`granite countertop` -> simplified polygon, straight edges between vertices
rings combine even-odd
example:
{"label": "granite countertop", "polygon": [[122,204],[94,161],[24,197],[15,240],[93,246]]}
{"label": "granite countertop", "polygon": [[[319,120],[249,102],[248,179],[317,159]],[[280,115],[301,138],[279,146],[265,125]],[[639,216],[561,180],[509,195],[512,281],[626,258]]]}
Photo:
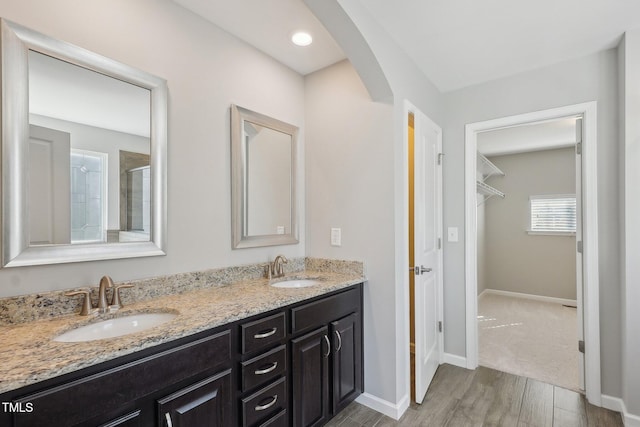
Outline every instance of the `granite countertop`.
{"label": "granite countertop", "polygon": [[[321,284],[304,288],[277,288],[269,285],[268,279],[257,279],[245,280],[230,284],[165,296],[127,305],[116,313],[94,316],[65,315],[49,320],[42,320],[0,327],[0,340],[3,349],[0,353],[0,394],[9,391],[103,362],[147,348],[311,298],[363,282],[365,278],[360,274],[305,271],[286,275],[292,278],[318,278]],[[119,337],[87,342],[72,343],[56,342],[51,339],[63,332],[97,321],[129,314],[150,312],[173,312],[178,314],[175,318],[164,324],[139,332]]]}

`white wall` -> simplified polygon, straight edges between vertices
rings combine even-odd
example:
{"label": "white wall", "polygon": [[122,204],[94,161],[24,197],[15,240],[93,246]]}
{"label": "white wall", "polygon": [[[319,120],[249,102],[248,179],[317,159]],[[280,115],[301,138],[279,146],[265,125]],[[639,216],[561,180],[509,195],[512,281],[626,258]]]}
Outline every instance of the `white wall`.
{"label": "white wall", "polygon": [[[565,299],[576,300],[576,236],[534,235],[527,233],[530,223],[529,197],[533,195],[576,194],[575,148],[556,149],[489,157],[491,161],[504,172],[505,176],[490,177],[486,182],[506,194],[505,199],[493,198],[486,203],[486,247],[485,262],[487,287],[491,289]],[[478,270],[480,270],[480,259],[478,259]]]}
{"label": "white wall", "polygon": [[[622,368],[623,376],[622,395],[628,411],[633,414],[640,415],[640,371],[638,367],[638,358],[640,354],[640,312],[637,305],[640,300],[640,265],[639,261],[640,247],[640,199],[637,186],[640,181],[640,104],[640,82],[637,77],[640,73],[640,29],[626,32],[624,40],[619,49],[621,70],[621,127],[623,143],[621,166],[623,170],[621,176],[622,189],[621,206],[623,222],[621,263],[623,284],[621,297],[622,335]],[[640,419],[636,419],[633,425],[640,425]]]}
{"label": "white wall", "polygon": [[[464,128],[465,124],[594,100],[598,101],[598,214],[600,255],[600,297],[602,384],[603,393],[615,396],[621,395],[621,354],[620,317],[611,313],[620,313],[618,218],[618,152],[619,148],[617,122],[617,57],[615,49],[444,94],[445,110],[444,141],[445,161],[444,176],[445,192],[445,228],[452,226],[464,229]],[[465,356],[465,309],[464,252],[464,243],[445,243],[445,350],[456,355]],[[460,235],[460,242],[464,242],[464,236]]]}
{"label": "white wall", "polygon": [[[300,75],[169,0],[97,0],[89,2],[62,0],[56,2],[54,12],[48,0],[5,0],[0,5],[0,16],[164,78],[169,87],[168,192],[168,248],[166,257],[91,262],[0,270],[0,297],[97,284],[101,275],[108,274],[118,281],[225,266],[266,261],[280,253],[293,257],[304,256],[304,208],[301,212],[301,243],[297,245],[239,250],[231,250],[230,189],[230,104],[234,103],[300,127],[301,148],[304,147],[304,82]],[[299,185],[300,197],[304,196],[303,186]]]}

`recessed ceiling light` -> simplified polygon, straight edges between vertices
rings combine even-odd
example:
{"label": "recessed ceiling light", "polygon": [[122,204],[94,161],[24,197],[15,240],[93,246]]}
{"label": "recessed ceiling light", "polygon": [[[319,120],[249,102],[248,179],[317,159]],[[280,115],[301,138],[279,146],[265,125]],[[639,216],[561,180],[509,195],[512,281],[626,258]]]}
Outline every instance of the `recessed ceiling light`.
{"label": "recessed ceiling light", "polygon": [[307,46],[311,44],[313,40],[312,36],[308,33],[303,31],[297,31],[299,32],[295,32],[292,36],[291,39],[293,43],[299,46]]}

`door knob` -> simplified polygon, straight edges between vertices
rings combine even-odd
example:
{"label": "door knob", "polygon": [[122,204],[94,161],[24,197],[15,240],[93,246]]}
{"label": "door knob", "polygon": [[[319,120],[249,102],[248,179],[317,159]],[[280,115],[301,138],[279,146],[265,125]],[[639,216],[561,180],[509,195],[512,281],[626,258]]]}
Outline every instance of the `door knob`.
{"label": "door knob", "polygon": [[416,276],[432,271],[432,268],[425,268],[424,266],[420,265],[421,266],[411,267],[408,269],[411,271],[413,271]]}

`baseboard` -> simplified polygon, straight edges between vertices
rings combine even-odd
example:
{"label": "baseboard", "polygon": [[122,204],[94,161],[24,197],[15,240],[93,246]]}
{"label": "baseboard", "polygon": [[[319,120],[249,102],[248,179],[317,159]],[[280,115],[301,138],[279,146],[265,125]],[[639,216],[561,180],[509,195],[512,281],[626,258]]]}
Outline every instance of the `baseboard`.
{"label": "baseboard", "polygon": [[601,401],[602,407],[621,413],[622,417],[625,427],[640,427],[640,416],[635,415],[627,412],[626,406],[623,400],[619,398],[606,395],[602,395]]}
{"label": "baseboard", "polygon": [[410,399],[409,395],[406,395],[396,404],[386,401],[368,393],[362,393],[355,401],[359,403],[398,421],[400,418],[409,407],[410,403]]}
{"label": "baseboard", "polygon": [[489,294],[506,296],[510,297],[528,299],[546,302],[550,302],[555,303],[572,306],[576,307],[577,303],[576,300],[567,299],[551,297],[528,294],[508,291],[489,289],[485,289],[479,296],[479,298]]}
{"label": "baseboard", "polygon": [[444,353],[443,356],[443,363],[445,363],[464,368],[467,368],[467,359],[464,357],[448,353]]}

